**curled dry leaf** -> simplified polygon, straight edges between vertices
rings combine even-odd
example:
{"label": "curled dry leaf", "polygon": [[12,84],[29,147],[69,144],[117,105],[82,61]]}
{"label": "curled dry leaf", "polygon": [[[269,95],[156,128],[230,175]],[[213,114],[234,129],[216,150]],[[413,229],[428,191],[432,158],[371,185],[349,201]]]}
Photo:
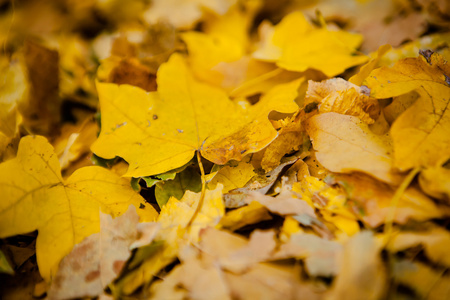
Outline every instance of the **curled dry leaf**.
{"label": "curled dry leaf", "polygon": [[305,97],[305,105],[312,103],[318,103],[319,113],[334,112],[357,117],[367,124],[373,124],[379,113],[379,106],[377,100],[366,95],[360,87],[341,78],[335,78],[320,82],[309,81],[307,93]]}
{"label": "curled dry leaf", "polygon": [[290,154],[301,149],[303,145],[304,137],[304,130],[301,125],[303,118],[304,114],[300,114],[286,120],[281,120],[282,126],[278,131],[279,133],[277,138],[270,144],[264,150],[263,157],[261,163],[261,167],[266,171],[270,171],[274,169],[279,165],[281,160],[286,154]]}

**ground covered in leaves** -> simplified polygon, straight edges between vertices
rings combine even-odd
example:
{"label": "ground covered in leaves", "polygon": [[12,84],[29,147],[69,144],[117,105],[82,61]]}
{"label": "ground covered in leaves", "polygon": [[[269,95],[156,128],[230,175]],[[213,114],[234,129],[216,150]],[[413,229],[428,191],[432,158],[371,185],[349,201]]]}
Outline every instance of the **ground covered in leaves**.
{"label": "ground covered in leaves", "polygon": [[435,0],[264,1],[260,0],[10,1],[0,1],[1,44],[0,73],[0,293],[1,299],[74,299],[78,298],[121,299],[450,299],[450,29],[450,2]]}

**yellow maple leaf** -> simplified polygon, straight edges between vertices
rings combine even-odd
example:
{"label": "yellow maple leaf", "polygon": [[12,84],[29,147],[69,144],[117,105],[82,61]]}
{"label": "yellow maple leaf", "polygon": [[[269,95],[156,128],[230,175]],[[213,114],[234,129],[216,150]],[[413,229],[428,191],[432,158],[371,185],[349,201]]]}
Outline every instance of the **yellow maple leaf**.
{"label": "yellow maple leaf", "polygon": [[295,12],[288,15],[277,25],[272,28],[269,27],[266,32],[262,47],[252,54],[254,57],[262,60],[275,62],[278,66],[287,70],[302,72],[310,68],[318,70],[330,77],[337,75],[343,72],[348,68],[365,62],[368,58],[363,55],[355,55],[355,48],[359,46],[362,41],[362,35],[341,31],[334,31],[323,28],[315,28],[309,23],[301,12]]}
{"label": "yellow maple leaf", "polygon": [[136,87],[103,83],[97,83],[102,113],[102,130],[98,140],[92,146],[93,153],[105,158],[123,157],[130,165],[126,176],[138,177],[162,173],[181,166],[191,160],[197,150],[207,159],[222,165],[231,159],[240,160],[244,154],[256,152],[263,148],[276,137],[277,133],[268,119],[268,113],[274,110],[286,113],[292,113],[298,108],[294,101],[300,80],[276,87],[255,105],[246,110],[229,100],[225,93],[219,89],[199,82],[194,79],[181,56],[174,53],[168,63],[161,66],[157,75],[158,92],[148,93]]}
{"label": "yellow maple leaf", "polygon": [[450,89],[449,85],[450,67],[440,54],[434,53],[427,60],[423,57],[415,58],[407,58],[400,61],[392,68],[383,67],[373,71],[365,83],[371,90],[371,96],[378,98],[386,98],[398,96],[415,90],[420,96],[415,103],[396,119],[391,128],[394,150],[394,166],[403,171],[416,167],[433,167],[441,165],[450,157],[450,111],[449,107],[450,97]]}
{"label": "yellow maple leaf", "polygon": [[[69,252],[73,246],[91,234],[99,231],[99,210],[117,216],[125,212],[131,203],[137,207],[144,202],[142,198],[132,190],[128,181],[119,177],[110,171],[99,167],[88,167],[79,169],[65,181],[62,179],[59,162],[52,147],[43,137],[35,136],[27,136],[21,140],[16,158],[6,161],[0,165],[0,187],[2,191],[2,200],[0,204],[0,237],[6,237],[37,230],[39,231],[36,247],[37,259],[41,275],[49,282],[54,275],[60,261]],[[152,220],[158,215],[150,205],[145,208],[138,210],[142,220]]]}

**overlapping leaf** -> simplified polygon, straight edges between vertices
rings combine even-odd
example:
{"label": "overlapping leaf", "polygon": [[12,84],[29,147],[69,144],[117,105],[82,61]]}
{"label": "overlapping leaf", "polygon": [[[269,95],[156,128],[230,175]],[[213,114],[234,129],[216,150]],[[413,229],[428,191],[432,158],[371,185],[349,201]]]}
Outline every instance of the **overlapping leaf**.
{"label": "overlapping leaf", "polygon": [[256,104],[247,111],[229,100],[223,91],[199,82],[194,79],[181,56],[175,53],[167,63],[162,65],[158,73],[158,93],[148,93],[138,88],[130,86],[99,83],[98,88],[102,112],[102,130],[99,138],[92,147],[93,152],[104,158],[122,157],[131,165],[126,175],[136,177],[163,173],[186,164],[194,155],[195,151],[200,151],[203,157],[216,163],[223,164],[232,159],[240,160],[243,154],[255,152],[263,148],[275,138],[277,134],[268,119],[269,112],[275,110],[286,113],[294,112],[298,106],[293,102],[300,80],[276,87]]}
{"label": "overlapping leaf", "polygon": [[373,71],[365,83],[371,90],[371,96],[378,98],[387,98],[401,95],[415,90],[421,95],[414,104],[401,115],[397,119],[392,126],[391,133],[394,148],[395,166],[401,170],[406,170],[416,167],[434,167],[440,165],[450,158],[450,111],[449,107],[450,99],[450,91],[449,80],[450,68],[440,54],[432,54],[427,61],[424,57],[404,59],[395,64],[393,68],[384,67]]}
{"label": "overlapping leaf", "polygon": [[[0,236],[5,237],[37,230],[39,234],[37,240],[37,260],[41,274],[49,282],[54,275],[59,262],[72,248],[76,244],[92,233],[99,231],[99,210],[116,216],[125,212],[130,204],[138,207],[144,200],[130,188],[128,180],[122,179],[110,171],[99,167],[88,167],[77,170],[71,177],[64,181],[61,176],[59,163],[50,144],[43,137],[35,136],[27,136],[21,140],[17,157],[0,165],[0,185],[2,192],[2,200],[0,204]],[[156,217],[156,212],[150,205],[138,211],[144,220],[150,220]]]}

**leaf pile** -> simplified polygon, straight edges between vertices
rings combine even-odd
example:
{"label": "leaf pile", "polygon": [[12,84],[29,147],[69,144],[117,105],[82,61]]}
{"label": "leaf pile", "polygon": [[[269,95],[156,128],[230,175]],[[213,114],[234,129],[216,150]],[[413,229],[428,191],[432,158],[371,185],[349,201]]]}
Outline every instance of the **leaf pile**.
{"label": "leaf pile", "polygon": [[0,97],[0,271],[2,298],[46,297],[50,299],[94,298],[109,299],[398,299],[448,299],[450,295],[450,108],[450,57],[449,6],[433,1],[349,1],[344,5],[322,0],[312,5],[302,1],[219,0],[215,1],[91,1],[83,5],[72,1],[28,1],[4,4],[2,41]]}

